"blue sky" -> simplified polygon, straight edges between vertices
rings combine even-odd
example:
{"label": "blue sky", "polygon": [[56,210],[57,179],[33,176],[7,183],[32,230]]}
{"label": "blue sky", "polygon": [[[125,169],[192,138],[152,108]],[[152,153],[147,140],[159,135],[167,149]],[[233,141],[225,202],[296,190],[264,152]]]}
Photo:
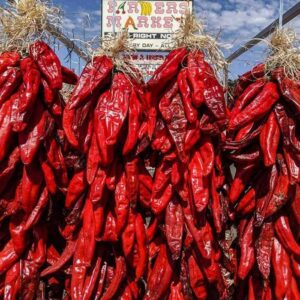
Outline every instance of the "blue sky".
{"label": "blue sky", "polygon": [[[204,21],[207,27],[206,29],[214,35],[220,34],[220,43],[227,44],[233,45],[231,49],[223,49],[226,56],[239,47],[278,17],[279,11],[279,0],[221,0],[217,1],[201,0],[194,0],[194,7],[196,15]],[[53,4],[62,8],[64,15],[63,30],[72,38],[90,40],[100,35],[101,15],[101,1],[89,0],[52,0]],[[230,77],[235,78],[240,74],[247,70],[256,63],[262,61],[266,53],[266,49],[263,44],[260,44],[233,62],[230,68]],[[70,66],[79,72],[85,62],[79,60],[73,53],[70,59],[67,55],[68,52],[61,46],[58,51],[65,64]],[[290,22],[287,26],[295,29],[300,36],[300,15],[294,21]],[[298,2],[297,0],[284,0],[284,10],[287,10]],[[1,5],[6,1],[0,0]]]}

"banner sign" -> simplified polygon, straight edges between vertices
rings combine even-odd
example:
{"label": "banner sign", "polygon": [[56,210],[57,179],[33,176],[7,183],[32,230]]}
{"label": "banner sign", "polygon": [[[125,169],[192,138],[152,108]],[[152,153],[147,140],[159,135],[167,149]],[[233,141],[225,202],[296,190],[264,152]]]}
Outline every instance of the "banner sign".
{"label": "banner sign", "polygon": [[166,53],[140,53],[142,52],[134,54],[126,58],[130,59],[133,63],[140,71],[143,75],[145,79],[146,80],[151,78],[157,68],[158,67],[163,63],[166,56]]}
{"label": "banner sign", "polygon": [[179,1],[175,0],[167,1],[130,1],[108,0],[102,0],[102,37],[112,35],[114,28],[117,33],[123,29],[127,29],[131,38],[133,38],[134,47],[138,50],[145,51],[150,51],[155,50],[164,51],[168,50],[170,41],[173,33],[179,28],[179,20],[185,13],[189,5],[192,10],[192,1]]}

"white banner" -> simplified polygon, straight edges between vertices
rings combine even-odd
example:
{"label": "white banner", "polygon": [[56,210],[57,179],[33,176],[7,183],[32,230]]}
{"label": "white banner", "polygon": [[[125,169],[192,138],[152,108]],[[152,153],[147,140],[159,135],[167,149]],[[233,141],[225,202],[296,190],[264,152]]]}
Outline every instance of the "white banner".
{"label": "white banner", "polygon": [[130,1],[108,0],[102,0],[102,37],[112,35],[114,28],[117,33],[123,29],[127,29],[130,35],[130,37],[134,39],[134,45],[137,50],[147,51],[156,50],[164,51],[168,49],[168,45],[174,32],[179,28],[179,20],[185,13],[189,5],[192,10],[192,1],[179,1],[175,0],[167,1]]}

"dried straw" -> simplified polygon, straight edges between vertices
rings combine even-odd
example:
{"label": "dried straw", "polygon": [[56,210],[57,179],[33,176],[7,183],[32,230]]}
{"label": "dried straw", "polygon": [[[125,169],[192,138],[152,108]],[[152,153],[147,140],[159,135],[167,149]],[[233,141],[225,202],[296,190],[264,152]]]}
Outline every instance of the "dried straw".
{"label": "dried straw", "polygon": [[266,60],[266,72],[268,73],[275,69],[279,67],[283,67],[286,76],[292,79],[300,79],[299,73],[300,69],[300,51],[297,46],[298,40],[295,32],[291,29],[281,29],[277,28],[274,33],[271,37],[270,41],[267,42],[270,48],[270,52],[268,57]]}
{"label": "dried straw", "polygon": [[203,23],[197,20],[195,16],[191,13],[187,12],[185,16],[182,17],[180,21],[180,25],[179,29],[175,32],[173,37],[174,47],[185,47],[192,51],[199,50],[204,51],[205,56],[214,67],[217,71],[222,70],[227,67],[227,62],[220,48],[220,44],[218,43],[217,39],[211,36],[205,32]]}
{"label": "dried straw", "polygon": [[61,24],[61,20],[58,8],[51,6],[49,2],[44,2],[40,0],[14,0],[8,7],[7,9],[2,8],[0,12],[1,30],[1,47],[7,51],[9,50],[26,51],[29,44],[37,40],[42,39],[49,38],[47,31],[48,24],[57,26]]}
{"label": "dried straw", "polygon": [[129,39],[129,35],[127,29],[118,33],[114,36],[105,37],[101,39],[102,46],[99,50],[92,52],[92,57],[101,55],[105,55],[109,57],[114,61],[115,69],[124,73],[138,81],[140,80],[139,76],[135,72],[132,64],[128,58],[136,51],[132,43],[132,40]]}

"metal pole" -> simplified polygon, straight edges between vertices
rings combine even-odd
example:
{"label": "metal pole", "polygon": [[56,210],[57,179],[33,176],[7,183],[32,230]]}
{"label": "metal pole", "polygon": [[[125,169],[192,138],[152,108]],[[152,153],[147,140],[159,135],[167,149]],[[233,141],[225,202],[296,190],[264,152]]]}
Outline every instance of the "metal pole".
{"label": "metal pole", "polygon": [[280,0],[279,15],[279,28],[282,29],[283,23],[283,0]]}
{"label": "metal pole", "polygon": [[117,0],[113,0],[114,3],[113,8],[114,6],[113,11],[113,34],[115,37],[116,29],[116,11],[117,7],[116,9],[117,4]]}
{"label": "metal pole", "polygon": [[[230,55],[227,59],[229,63],[246,52],[261,41],[261,39],[264,39],[274,32],[276,28],[279,24],[279,19],[277,19],[274,21],[268,26],[259,33],[253,38],[249,41],[243,46]],[[300,14],[300,2],[293,6],[293,7],[283,14],[282,20],[282,24],[284,25],[293,19]]]}
{"label": "metal pole", "polygon": [[57,28],[54,26],[50,24],[48,24],[47,27],[47,31],[53,35],[54,36],[68,48],[71,49],[79,56],[84,60],[87,61],[91,60],[90,59],[89,55],[84,52],[86,51],[83,50],[72,41]]}

